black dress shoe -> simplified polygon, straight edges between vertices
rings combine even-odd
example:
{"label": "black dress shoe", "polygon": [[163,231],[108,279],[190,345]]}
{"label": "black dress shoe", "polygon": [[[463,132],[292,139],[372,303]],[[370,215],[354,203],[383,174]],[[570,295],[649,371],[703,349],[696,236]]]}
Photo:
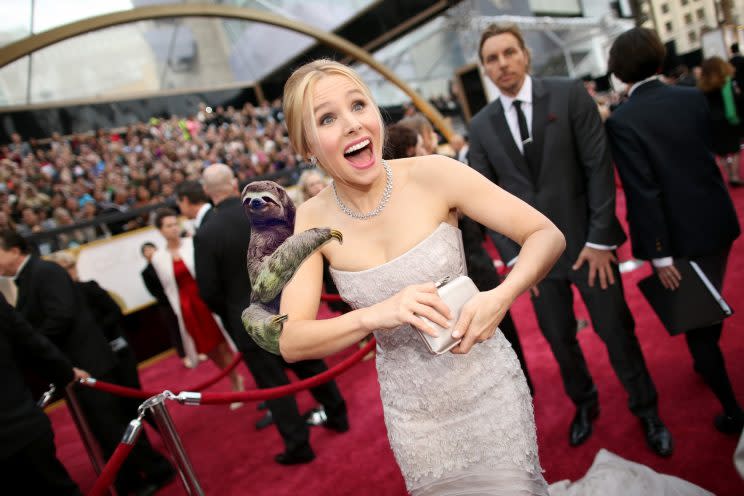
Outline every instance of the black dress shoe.
{"label": "black dress shoe", "polygon": [[285,452],[275,455],[275,461],[280,464],[285,465],[292,465],[308,463],[312,461],[316,457],[312,449],[308,448],[307,450],[303,450],[298,452]]}
{"label": "black dress shoe", "polygon": [[273,422],[273,417],[270,411],[266,411],[268,412],[259,420],[255,423],[256,430],[260,430],[265,428],[272,424]]}
{"label": "black dress shoe", "polygon": [[744,427],[744,412],[733,415],[721,414],[717,415],[714,420],[715,428],[720,432],[726,434],[732,434],[737,435],[741,434]]}
{"label": "black dress shoe", "polygon": [[671,434],[661,420],[657,415],[648,415],[640,418],[645,435],[647,443],[652,450],[659,455],[666,457],[671,455],[673,451],[673,440]]}
{"label": "black dress shoe", "polygon": [[578,407],[570,427],[569,437],[569,441],[572,446],[580,445],[588,439],[592,433],[592,422],[599,416],[599,405],[596,403]]}
{"label": "black dress shoe", "polygon": [[347,415],[339,415],[341,416],[330,417],[321,425],[324,427],[335,431],[341,433],[349,431],[349,424]]}

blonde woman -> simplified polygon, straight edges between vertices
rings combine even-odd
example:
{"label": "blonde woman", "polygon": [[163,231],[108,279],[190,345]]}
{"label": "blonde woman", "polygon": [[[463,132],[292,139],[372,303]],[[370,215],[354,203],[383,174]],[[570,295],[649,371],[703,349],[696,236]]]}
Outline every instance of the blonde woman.
{"label": "blonde woman", "polygon": [[[481,494],[548,494],[540,468],[530,393],[516,356],[497,326],[515,298],[541,280],[566,246],[562,234],[546,217],[459,162],[438,155],[382,161],[383,127],[381,116],[367,88],[354,71],[336,62],[319,60],[298,68],[285,85],[284,111],[292,145],[298,153],[317,162],[332,179],[332,185],[301,205],[297,211],[296,232],[328,225],[343,232],[343,244],[329,243],[305,262],[283,292],[281,313],[289,316],[280,339],[281,354],[289,361],[323,357],[350,346],[374,332],[378,342],[377,367],[389,440],[410,492],[414,494],[448,494],[460,487]],[[477,294],[463,308],[459,322],[449,327],[450,310],[437,295],[434,281],[465,273],[461,236],[457,227],[457,210],[524,245],[517,263],[503,284],[490,291]],[[322,284],[323,257],[327,259],[340,294],[355,310],[332,319],[316,320]],[[443,326],[463,341],[448,354],[431,356],[414,329],[437,334],[421,317]]]}

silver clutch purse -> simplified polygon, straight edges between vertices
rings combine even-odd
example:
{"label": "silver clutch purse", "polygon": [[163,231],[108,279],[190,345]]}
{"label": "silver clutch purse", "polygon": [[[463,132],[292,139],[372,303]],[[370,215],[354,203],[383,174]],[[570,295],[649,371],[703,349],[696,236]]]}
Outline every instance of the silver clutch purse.
{"label": "silver clutch purse", "polygon": [[440,281],[436,284],[439,295],[452,312],[453,318],[449,321],[450,327],[444,328],[432,322],[424,317],[420,317],[424,321],[438,332],[438,337],[434,337],[416,329],[430,353],[435,355],[439,355],[447,352],[460,343],[461,339],[456,339],[452,337],[453,327],[459,317],[462,308],[467,301],[480,291],[469,277],[460,275],[462,276],[448,277]]}

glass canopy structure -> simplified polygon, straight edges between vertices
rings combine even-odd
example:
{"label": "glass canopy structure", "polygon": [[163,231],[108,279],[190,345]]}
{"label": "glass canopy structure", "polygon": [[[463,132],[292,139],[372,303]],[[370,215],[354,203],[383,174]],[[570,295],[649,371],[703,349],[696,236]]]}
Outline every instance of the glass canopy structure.
{"label": "glass canopy structure", "polygon": [[[19,106],[92,98],[113,99],[131,95],[155,94],[167,90],[216,89],[250,85],[314,43],[311,37],[265,24],[228,19],[204,18],[175,18],[163,20],[138,22],[95,31],[66,40],[33,53],[0,69],[0,107]],[[151,5],[183,2],[164,0],[64,0],[3,0],[4,13],[0,23],[0,46],[46,30],[89,17]],[[208,3],[225,4],[273,13],[327,31],[332,31],[370,5],[375,0],[244,0],[214,1]]]}

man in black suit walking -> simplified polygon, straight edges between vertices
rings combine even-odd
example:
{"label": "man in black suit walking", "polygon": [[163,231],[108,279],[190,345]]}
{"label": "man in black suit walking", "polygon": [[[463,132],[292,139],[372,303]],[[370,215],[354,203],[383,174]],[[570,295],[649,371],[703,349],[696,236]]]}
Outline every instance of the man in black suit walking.
{"label": "man in black suit walking", "polygon": [[[629,99],[615,111],[607,122],[608,136],[627,199],[629,225],[634,257],[651,261],[663,285],[672,291],[680,285],[680,277],[674,258],[688,258],[697,263],[720,293],[731,245],[740,233],[736,212],[712,153],[711,121],[706,98],[697,89],[666,86],[657,77],[665,57],[665,48],[655,31],[636,27],[618,36],[610,51],[609,70],[630,87]],[[744,425],[744,413],[734,394],[718,342],[722,332],[723,322],[686,332],[685,337],[697,371],[718,398],[725,411],[714,419],[715,427],[724,433],[740,434]]]}
{"label": "man in black suit walking", "polygon": [[[487,75],[500,90],[501,96],[478,113],[471,122],[469,164],[486,177],[547,215],[565,233],[567,249],[546,278],[532,292],[532,300],[542,332],[549,343],[559,365],[565,389],[577,409],[569,431],[569,441],[573,446],[584,442],[591,434],[593,421],[599,413],[598,394],[576,336],[577,323],[573,309],[572,284],[577,287],[587,307],[595,330],[606,344],[613,369],[629,394],[629,408],[641,421],[648,444],[657,453],[664,456],[672,454],[672,438],[657,414],[657,395],[634,331],[634,321],[625,301],[614,249],[626,239],[615,215],[615,188],[609,152],[596,105],[579,80],[533,78],[528,74],[530,57],[519,28],[509,25],[491,25],[482,33],[479,56]],[[520,248],[511,240],[496,235],[494,241],[504,260],[511,264]]]}
{"label": "man in black suit walking", "polygon": [[[245,361],[259,388],[269,388],[289,384],[285,369],[289,367],[301,378],[317,375],[327,369],[322,360],[310,360],[289,364],[279,356],[269,353],[255,344],[244,329],[241,318],[242,311],[250,304],[251,287],[247,267],[247,251],[250,238],[250,222],[244,211],[232,170],[224,164],[215,164],[205,169],[203,176],[204,190],[213,201],[215,213],[208,222],[201,226],[194,239],[196,276],[201,296],[213,312],[220,316],[225,327],[244,356]],[[287,465],[310,462],[315,456],[309,442],[309,428],[299,411],[293,396],[266,401],[285,445],[285,451],[274,458],[278,463]],[[313,397],[324,406],[327,418],[324,426],[340,432],[349,430],[345,403],[334,381],[332,381],[311,390]]]}
{"label": "man in black suit walking", "polygon": [[65,496],[80,496],[80,491],[56,456],[53,432],[49,420],[44,413],[33,401],[31,392],[25,382],[22,370],[30,368],[55,384],[61,391],[69,382],[90,376],[86,372],[75,368],[50,341],[34,329],[13,309],[4,296],[0,295],[0,384],[0,394],[3,399],[0,404],[0,483],[5,494],[51,494]]}
{"label": "man in black suit walking", "polygon": [[[57,264],[43,260],[29,254],[25,239],[12,230],[0,231],[0,272],[6,277],[14,277],[18,288],[16,308],[32,327],[39,331],[57,346],[72,364],[86,370],[94,377],[103,381],[116,383],[115,367],[116,358],[81,294],[64,268]],[[126,402],[116,396],[86,388],[78,388],[77,396],[93,434],[100,445],[105,457],[110,458],[132,418]],[[171,480],[176,475],[169,462],[150,445],[147,436],[143,433],[123,465],[116,479],[116,487],[119,494],[150,493]]]}

